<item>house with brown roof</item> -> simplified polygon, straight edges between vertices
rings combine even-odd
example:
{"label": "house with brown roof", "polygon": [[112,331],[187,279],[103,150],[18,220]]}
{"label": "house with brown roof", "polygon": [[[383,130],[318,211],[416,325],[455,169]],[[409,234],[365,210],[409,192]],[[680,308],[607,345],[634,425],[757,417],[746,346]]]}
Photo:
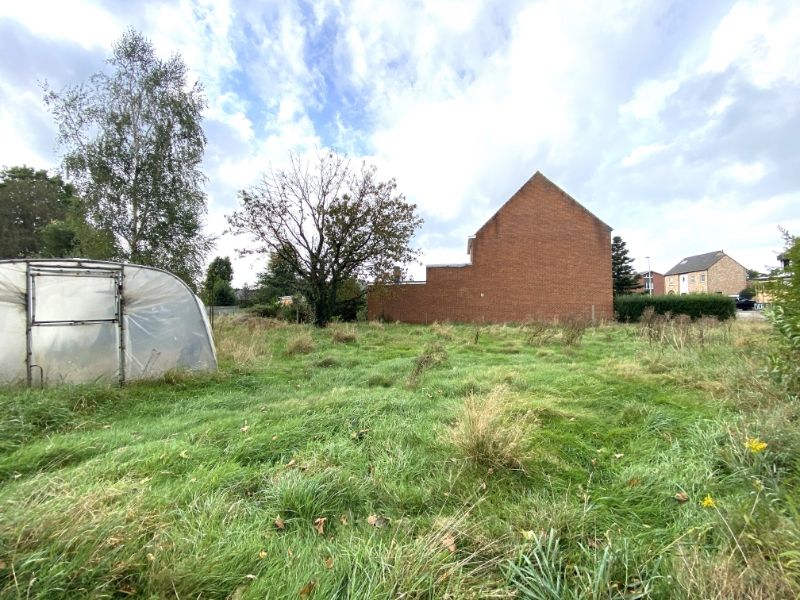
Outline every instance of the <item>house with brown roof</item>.
{"label": "house with brown roof", "polygon": [[738,295],[740,291],[746,287],[747,281],[747,269],[721,250],[684,258],[665,274],[665,288],[667,294],[710,293],[719,293],[727,295]]}
{"label": "house with brown roof", "polygon": [[436,321],[469,322],[522,322],[530,320],[550,320],[574,317],[589,319],[611,319],[613,315],[610,227],[538,171],[468,240],[469,263],[454,265],[426,265],[426,281],[400,283],[372,289],[368,296],[368,318],[415,323],[430,323]]}

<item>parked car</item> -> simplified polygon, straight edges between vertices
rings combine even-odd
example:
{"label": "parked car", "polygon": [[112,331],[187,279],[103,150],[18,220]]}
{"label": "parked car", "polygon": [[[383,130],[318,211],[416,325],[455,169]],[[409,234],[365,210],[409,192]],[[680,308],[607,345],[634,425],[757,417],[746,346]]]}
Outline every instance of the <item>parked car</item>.
{"label": "parked car", "polygon": [[753,299],[742,298],[736,301],[736,308],[739,310],[753,310],[755,303]]}

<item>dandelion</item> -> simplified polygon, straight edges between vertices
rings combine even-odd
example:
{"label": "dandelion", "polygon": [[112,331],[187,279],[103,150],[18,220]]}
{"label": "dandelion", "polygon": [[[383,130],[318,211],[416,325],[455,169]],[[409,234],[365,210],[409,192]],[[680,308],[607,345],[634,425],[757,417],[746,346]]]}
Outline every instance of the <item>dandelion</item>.
{"label": "dandelion", "polygon": [[767,448],[768,444],[759,438],[747,438],[745,443],[745,447],[749,450],[754,453],[759,453],[763,451]]}
{"label": "dandelion", "polygon": [[707,508],[712,508],[716,507],[716,503],[714,499],[711,495],[712,494],[707,494],[705,498],[700,503],[702,507]]}

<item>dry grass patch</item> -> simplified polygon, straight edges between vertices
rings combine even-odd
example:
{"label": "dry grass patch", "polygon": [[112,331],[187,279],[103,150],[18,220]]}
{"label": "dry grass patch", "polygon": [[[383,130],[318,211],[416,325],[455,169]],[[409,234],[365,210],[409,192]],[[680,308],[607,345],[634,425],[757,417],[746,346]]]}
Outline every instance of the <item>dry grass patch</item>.
{"label": "dry grass patch", "polygon": [[289,355],[304,354],[308,354],[314,351],[316,347],[316,345],[310,333],[306,332],[302,332],[293,336],[288,339],[286,348]]}
{"label": "dry grass patch", "polygon": [[470,394],[465,400],[463,406],[455,424],[451,431],[451,440],[463,453],[467,459],[484,466],[524,470],[524,463],[527,458],[524,448],[524,443],[526,436],[526,425],[525,420],[511,414],[510,392],[507,386],[501,384],[485,395]]}
{"label": "dry grass patch", "polygon": [[357,337],[357,332],[355,327],[351,325],[335,325],[330,327],[332,340],[337,343],[350,343],[356,341]]}

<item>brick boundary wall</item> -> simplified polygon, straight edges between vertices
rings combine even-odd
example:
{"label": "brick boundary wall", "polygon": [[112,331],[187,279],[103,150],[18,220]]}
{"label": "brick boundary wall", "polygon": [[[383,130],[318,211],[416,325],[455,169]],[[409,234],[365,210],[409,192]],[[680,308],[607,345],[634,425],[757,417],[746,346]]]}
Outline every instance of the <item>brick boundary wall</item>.
{"label": "brick boundary wall", "polygon": [[374,289],[368,296],[368,318],[413,323],[429,323],[436,321],[487,323],[557,320],[573,317],[602,320],[613,319],[610,228],[537,171],[479,230],[469,244],[471,264],[460,266],[427,266],[425,283],[407,283],[388,286],[378,293]]}

